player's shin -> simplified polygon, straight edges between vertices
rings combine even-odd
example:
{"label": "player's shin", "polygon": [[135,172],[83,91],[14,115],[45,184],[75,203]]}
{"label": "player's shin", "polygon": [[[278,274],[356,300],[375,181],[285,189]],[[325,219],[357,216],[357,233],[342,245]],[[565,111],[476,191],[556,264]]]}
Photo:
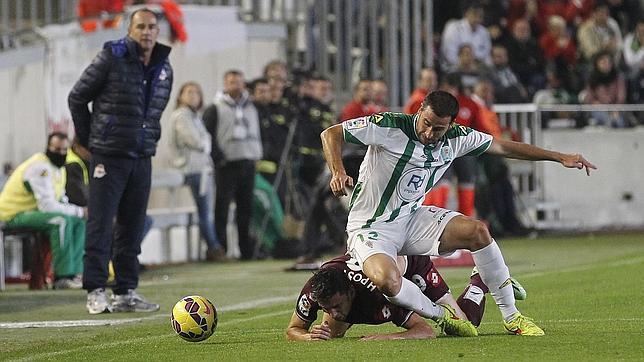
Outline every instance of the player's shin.
{"label": "player's shin", "polygon": [[485,294],[489,291],[487,287],[481,279],[478,273],[472,276],[470,280],[470,284],[466,287],[461,295],[457,298],[457,303],[467,317],[475,326],[479,327],[484,312],[485,304]]}
{"label": "player's shin", "polygon": [[424,295],[417,285],[405,278],[401,278],[402,280],[400,292],[392,297],[385,295],[386,299],[392,303],[397,305],[414,311],[423,317],[430,318],[435,320],[444,317],[444,310],[440,307],[432,302],[428,297]]}
{"label": "player's shin", "polygon": [[479,250],[472,252],[474,261],[479,271],[480,276],[485,285],[489,287],[490,293],[499,307],[504,320],[508,321],[518,311],[515,305],[515,300],[510,278],[509,270],[505,263],[501,252],[496,242],[493,239],[490,244]]}

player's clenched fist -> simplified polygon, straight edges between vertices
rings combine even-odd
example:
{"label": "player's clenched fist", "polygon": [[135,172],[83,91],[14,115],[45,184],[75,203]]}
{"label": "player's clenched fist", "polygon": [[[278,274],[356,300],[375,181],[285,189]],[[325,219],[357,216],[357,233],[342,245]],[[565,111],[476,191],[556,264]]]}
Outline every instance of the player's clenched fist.
{"label": "player's clenched fist", "polygon": [[345,187],[353,187],[353,179],[345,173],[337,173],[332,176],[330,183],[330,187],[332,191],[335,196],[343,196],[347,195]]}

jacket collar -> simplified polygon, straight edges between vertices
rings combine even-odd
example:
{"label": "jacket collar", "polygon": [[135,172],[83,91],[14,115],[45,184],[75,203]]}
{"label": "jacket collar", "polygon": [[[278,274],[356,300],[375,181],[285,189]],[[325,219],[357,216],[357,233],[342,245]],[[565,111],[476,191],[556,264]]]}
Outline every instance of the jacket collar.
{"label": "jacket collar", "polygon": [[226,93],[220,91],[215,94],[214,101],[221,101],[227,104],[232,107],[245,107],[249,100],[249,94],[247,90],[243,90],[241,97],[238,102],[236,101]]}
{"label": "jacket collar", "polygon": [[[168,57],[172,48],[158,42],[156,42],[151,55],[149,66],[153,66],[161,63],[165,61]],[[123,40],[125,43],[128,50],[128,54],[130,57],[139,60],[139,55],[142,51],[140,45],[130,37],[126,36]]]}

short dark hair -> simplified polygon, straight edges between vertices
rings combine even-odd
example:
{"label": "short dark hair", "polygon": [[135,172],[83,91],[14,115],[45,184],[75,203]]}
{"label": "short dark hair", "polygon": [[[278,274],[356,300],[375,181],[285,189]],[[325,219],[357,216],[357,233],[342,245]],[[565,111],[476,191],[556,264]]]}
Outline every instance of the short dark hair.
{"label": "short dark hair", "polygon": [[313,72],[312,79],[312,80],[317,81],[321,81],[330,82],[330,78],[329,78],[326,76],[320,74],[314,73]]}
{"label": "short dark hair", "polygon": [[159,20],[159,15],[155,12],[153,10],[144,7],[136,10],[131,13],[129,17],[128,30],[131,26],[133,21],[134,16],[138,13],[141,12],[147,12],[153,15],[157,21],[158,24]]}
{"label": "short dark hair", "polygon": [[48,147],[51,143],[52,138],[56,137],[61,139],[62,140],[66,140],[68,139],[68,135],[62,132],[57,131],[49,134],[47,140],[47,145]]}
{"label": "short dark hair", "polygon": [[338,293],[343,295],[348,294],[353,287],[350,280],[349,280],[342,269],[328,267],[327,268],[323,268],[316,272],[310,280],[311,288],[311,296],[314,301],[326,301]]}
{"label": "short dark hair", "polygon": [[461,6],[462,13],[465,14],[467,11],[472,10],[484,10],[483,4],[478,0],[470,0],[466,2],[465,3],[465,4]]}
{"label": "short dark hair", "polygon": [[424,99],[422,108],[429,106],[435,114],[439,117],[445,117],[449,116],[452,122],[454,121],[458,114],[459,110],[459,105],[457,99],[451,94],[447,92],[438,90],[429,93]]}
{"label": "short dark hair", "polygon": [[268,85],[268,79],[261,77],[253,80],[247,84],[247,87],[251,93],[255,91],[256,86],[260,84],[264,84]]}
{"label": "short dark hair", "polygon": [[228,76],[232,75],[237,76],[243,76],[243,72],[239,70],[235,69],[230,69],[225,72],[223,77],[225,80]]}

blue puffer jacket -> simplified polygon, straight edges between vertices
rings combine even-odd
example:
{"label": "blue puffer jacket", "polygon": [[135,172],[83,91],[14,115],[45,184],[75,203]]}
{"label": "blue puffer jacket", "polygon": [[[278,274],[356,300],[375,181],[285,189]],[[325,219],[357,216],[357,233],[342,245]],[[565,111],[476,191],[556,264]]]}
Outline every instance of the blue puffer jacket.
{"label": "blue puffer jacket", "polygon": [[[89,148],[91,152],[111,156],[135,158],[154,156],[156,149],[156,145],[161,135],[160,118],[169,100],[173,78],[172,69],[168,60],[170,47],[157,43],[154,47],[149,65],[145,67],[139,57],[139,45],[129,37],[105,43],[103,49],[85,70],[69,94],[68,102],[78,139],[82,145]],[[92,111],[87,107],[92,101]]]}

